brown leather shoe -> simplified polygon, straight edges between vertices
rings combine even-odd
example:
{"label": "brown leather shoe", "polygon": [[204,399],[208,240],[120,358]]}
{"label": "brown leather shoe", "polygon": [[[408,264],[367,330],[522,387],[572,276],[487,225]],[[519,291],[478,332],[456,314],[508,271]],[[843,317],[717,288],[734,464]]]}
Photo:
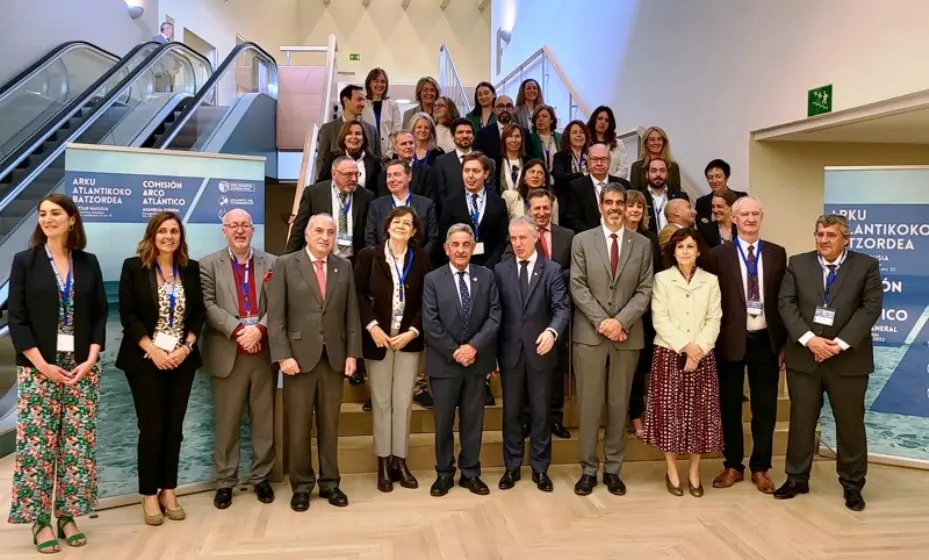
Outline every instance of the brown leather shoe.
{"label": "brown leather shoe", "polygon": [[750,478],[760,492],[767,494],[773,494],[775,489],[774,483],[769,476],[766,471],[753,472]]}
{"label": "brown leather shoe", "polygon": [[728,488],[739,482],[743,482],[744,478],[743,473],[733,468],[729,468],[724,470],[721,474],[714,478],[713,483],[713,488]]}

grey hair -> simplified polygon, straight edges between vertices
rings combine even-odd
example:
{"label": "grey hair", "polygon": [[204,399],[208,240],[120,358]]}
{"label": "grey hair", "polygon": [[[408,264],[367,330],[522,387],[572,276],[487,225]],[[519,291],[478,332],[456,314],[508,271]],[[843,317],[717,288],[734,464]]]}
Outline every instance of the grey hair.
{"label": "grey hair", "polygon": [[745,195],[736,199],[736,201],[732,204],[731,211],[732,215],[736,215],[740,209],[745,203],[753,201],[757,204],[762,215],[764,214],[762,203],[756,198],[750,195]]}
{"label": "grey hair", "polygon": [[528,216],[523,215],[521,216],[517,216],[512,218],[509,223],[509,228],[512,228],[514,226],[524,225],[530,228],[533,233],[538,233],[538,228],[533,219]]}
{"label": "grey hair", "polygon": [[328,213],[324,213],[326,212],[312,215],[309,220],[305,229],[305,234],[313,226],[314,222],[320,219],[325,219],[330,221],[334,227],[338,227],[336,222],[334,218]]}
{"label": "grey hair", "polygon": [[390,139],[392,144],[395,144],[398,138],[402,135],[408,135],[414,138],[415,142],[415,137],[411,131],[407,129],[401,129],[390,134]]}
{"label": "grey hair", "polygon": [[[410,129],[415,128],[415,124],[418,120],[425,119],[428,123],[430,127],[430,138],[429,149],[435,149],[437,142],[436,127],[435,122],[432,116],[425,112],[421,111],[414,114],[410,121]],[[415,133],[414,135],[414,141],[415,139]]]}
{"label": "grey hair", "polygon": [[344,155],[336,158],[333,162],[331,166],[331,172],[334,173],[338,167],[342,162],[349,161],[356,162],[350,156]]}
{"label": "grey hair", "polygon": [[446,243],[449,243],[451,236],[457,233],[466,233],[470,236],[473,241],[474,237],[474,233],[470,225],[462,223],[458,223],[451,226],[448,230],[446,236]]}
{"label": "grey hair", "polygon": [[664,212],[665,218],[669,220],[672,216],[673,211],[678,207],[685,204],[689,206],[690,204],[688,200],[681,198],[669,200],[666,204],[664,208]]}
{"label": "grey hair", "polygon": [[599,201],[602,205],[605,199],[605,195],[609,193],[615,193],[622,194],[624,203],[626,196],[626,189],[621,183],[611,182],[606,185],[601,189],[599,197]]}
{"label": "grey hair", "polygon": [[833,213],[821,215],[816,221],[814,232],[818,231],[820,226],[827,227],[838,225],[841,233],[843,237],[850,238],[850,227],[848,219],[845,215],[837,214]]}

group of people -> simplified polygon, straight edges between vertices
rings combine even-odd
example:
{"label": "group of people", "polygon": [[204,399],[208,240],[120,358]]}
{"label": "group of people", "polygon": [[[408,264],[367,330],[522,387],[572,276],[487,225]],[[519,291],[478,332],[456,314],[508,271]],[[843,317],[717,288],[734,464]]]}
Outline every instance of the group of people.
{"label": "group of people", "polygon": [[[362,88],[348,86],[340,94],[345,116],[320,134],[321,180],[304,190],[284,255],[277,258],[252,247],[253,226],[250,214],[238,208],[223,215],[222,231],[228,246],[198,261],[189,258],[183,220],[169,211],[152,216],[134,257],[125,260],[119,282],[119,312],[124,332],[116,363],[129,380],[138,419],[138,475],[144,521],[152,526],[187,517],[175,494],[183,422],[195,370],[211,374],[216,425],[214,448],[215,507],[228,508],[239,479],[239,423],[247,403],[254,454],[249,479],[260,502],[273,502],[273,403],[276,371],[282,373],[292,510],[307,511],[313,489],[333,506],[347,506],[338,466],[338,428],[344,381],[368,377],[380,491],[419,487],[407,464],[413,394],[426,394],[435,416],[435,478],[429,494],[444,497],[457,484],[480,496],[490,493],[481,476],[480,452],[489,375],[499,373],[503,389],[504,472],[497,485],[504,491],[519,483],[527,437],[533,484],[549,493],[552,434],[570,438],[559,413],[570,351],[578,388],[580,476],[573,491],[588,496],[601,481],[615,496],[627,493],[621,475],[628,419],[636,435],[666,454],[666,489],[675,496],[704,494],[698,463],[702,454],[724,451],[725,468],[712,485],[724,489],[743,480],[742,388],[746,369],[751,389],[752,431],[751,480],[759,490],[785,500],[808,491],[816,424],[825,392],[837,417],[838,471],[848,508],[861,511],[867,462],[863,415],[867,375],[873,368],[870,329],[881,313],[882,295],[878,263],[849,249],[849,223],[840,215],[822,215],[813,227],[816,250],[788,258],[784,249],[760,236],[764,214],[760,201],[728,188],[729,165],[718,159],[706,167],[712,192],[690,205],[663,131],[654,127],[642,138],[642,156],[624,173],[625,158],[609,108],[565,127],[557,153],[554,111],[545,109],[538,84],[523,83],[517,106],[484,83],[471,116],[447,121],[455,150],[437,154],[435,114],[443,99],[434,80],[425,77],[416,88],[419,106],[384,143],[383,119],[399,116],[388,101],[386,73],[375,69]],[[55,515],[58,537],[75,547],[87,543],[73,519],[90,512],[95,504],[94,426],[107,308],[99,262],[88,252],[79,213],[71,199],[56,193],[41,199],[30,249],[16,255],[11,271],[9,321],[19,369],[19,419],[11,523],[33,523],[34,542],[42,553],[61,549],[50,522]],[[784,361],[792,400],[786,482],[776,490],[769,475],[780,369]],[[603,461],[597,452],[602,412],[606,408]],[[310,441],[315,434],[319,473],[312,466]],[[678,473],[677,456],[689,457],[687,475]],[[531,114],[532,135],[517,122]],[[460,452],[454,455],[457,412]],[[377,126],[365,124],[372,108]]]}

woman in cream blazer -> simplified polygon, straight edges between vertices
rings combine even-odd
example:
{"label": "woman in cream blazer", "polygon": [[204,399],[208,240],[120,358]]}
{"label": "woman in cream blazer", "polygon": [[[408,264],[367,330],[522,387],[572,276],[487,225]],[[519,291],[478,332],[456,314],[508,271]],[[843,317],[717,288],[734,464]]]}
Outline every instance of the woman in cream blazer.
{"label": "woman in cream blazer", "polygon": [[372,125],[378,132],[378,137],[382,155],[386,156],[393,153],[392,134],[401,130],[401,114],[397,102],[388,97],[389,82],[386,72],[379,68],[374,68],[369,73],[365,81],[367,100],[362,113],[362,120]]}
{"label": "woman in cream blazer", "polygon": [[[509,219],[528,214],[528,195],[531,191],[542,188],[548,189],[549,181],[549,174],[543,161],[539,159],[533,159],[526,162],[517,189],[503,190],[501,185],[501,196],[506,204]],[[557,225],[559,210],[557,199],[555,200],[552,212],[551,222]]]}

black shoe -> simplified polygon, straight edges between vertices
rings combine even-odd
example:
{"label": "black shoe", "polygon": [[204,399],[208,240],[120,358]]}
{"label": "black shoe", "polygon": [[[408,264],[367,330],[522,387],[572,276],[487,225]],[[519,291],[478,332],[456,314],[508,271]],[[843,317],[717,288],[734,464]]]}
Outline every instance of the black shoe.
{"label": "black shoe", "polygon": [[552,424],[552,435],[564,439],[571,439],[571,434],[565,427],[561,422],[556,422]]}
{"label": "black shoe", "polygon": [[404,458],[394,456],[391,458],[390,473],[390,477],[393,482],[399,482],[402,487],[409,489],[414,489],[418,488],[418,481],[412,474],[409,469]]}
{"label": "black shoe", "polygon": [[257,496],[258,501],[265,504],[269,504],[273,502],[275,498],[275,494],[271,484],[266,480],[264,480],[255,485],[254,490]]}
{"label": "black shoe", "polygon": [[595,476],[586,474],[583,474],[576,483],[574,489],[575,494],[582,496],[586,496],[590,495],[597,484],[597,480]]}
{"label": "black shoe", "polygon": [[330,504],[337,507],[344,507],[348,506],[348,497],[337,487],[324,491],[320,491],[319,496],[324,499],[327,499]]}
{"label": "black shoe", "polygon": [[484,402],[484,406],[495,406],[495,400],[493,395],[491,391],[491,387],[489,382],[485,383]]}
{"label": "black shoe", "polygon": [[372,402],[371,398],[368,398],[363,404],[361,409],[365,412],[371,412],[372,410]]}
{"label": "black shoe", "polygon": [[521,475],[519,469],[515,469],[513,470],[507,469],[501,478],[498,484],[499,489],[504,490],[512,489],[515,485],[515,483],[521,479]]}
{"label": "black shoe", "polygon": [[390,468],[392,457],[378,457],[378,466],[377,489],[382,492],[391,492],[393,489],[393,483],[390,471]]}
{"label": "black shoe", "polygon": [[549,476],[544,472],[539,473],[533,472],[532,477],[533,482],[536,483],[538,489],[544,492],[553,492],[553,483]]}
{"label": "black shoe", "polygon": [[466,477],[462,476],[459,481],[459,486],[467,489],[474,494],[479,495],[489,495],[490,491],[489,487],[477,476],[473,477]]}
{"label": "black shoe", "polygon": [[626,493],[626,487],[618,474],[604,473],[603,477],[603,481],[610,493],[619,496],[624,496]]}
{"label": "black shoe", "polygon": [[310,496],[309,492],[295,492],[292,497],[290,504],[293,511],[300,512],[304,512],[308,510],[310,506]]}
{"label": "black shoe", "polygon": [[233,488],[218,488],[215,494],[213,503],[216,508],[222,510],[227,509],[232,503]]}
{"label": "black shoe", "polygon": [[808,484],[801,484],[791,480],[790,479],[774,492],[773,497],[780,500],[791,499],[795,498],[799,494],[805,494],[809,493],[809,488]]}
{"label": "black shoe", "polygon": [[847,508],[853,511],[859,512],[865,509],[865,502],[860,491],[856,490],[845,490],[844,492],[845,504]]}
{"label": "black shoe", "polygon": [[443,475],[439,475],[431,487],[430,492],[431,496],[440,497],[447,495],[454,484],[453,478],[451,476]]}
{"label": "black shoe", "polygon": [[526,423],[522,423],[522,436],[524,440],[527,438],[531,435],[531,428],[530,424]]}
{"label": "black shoe", "polygon": [[354,386],[364,384],[364,377],[363,373],[356,371],[349,379],[349,383]]}
{"label": "black shoe", "polygon": [[434,406],[434,401],[432,395],[425,391],[414,396],[413,401],[422,407],[426,409],[432,409]]}

